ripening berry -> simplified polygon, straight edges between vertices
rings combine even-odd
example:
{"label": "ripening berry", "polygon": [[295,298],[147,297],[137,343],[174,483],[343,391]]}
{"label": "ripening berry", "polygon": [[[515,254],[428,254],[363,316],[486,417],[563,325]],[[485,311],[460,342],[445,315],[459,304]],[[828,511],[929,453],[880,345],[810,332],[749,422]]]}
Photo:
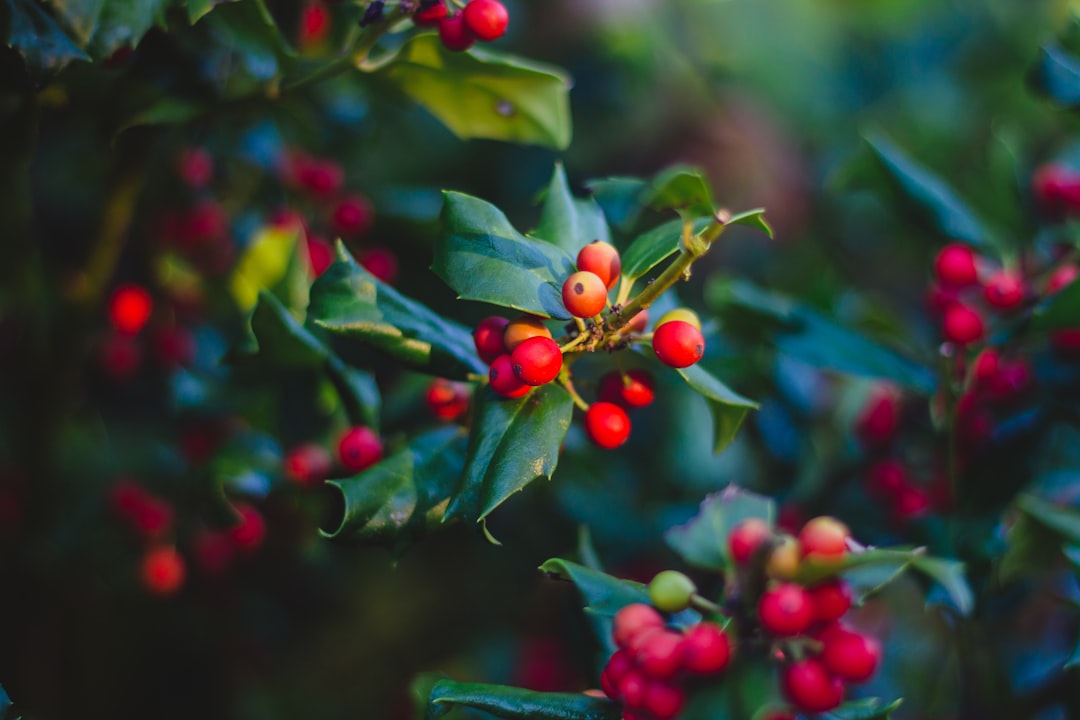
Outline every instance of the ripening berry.
{"label": "ripening berry", "polygon": [[683,573],[673,570],[666,570],[657,574],[651,581],[648,586],[650,601],[654,607],[664,612],[678,612],[687,608],[696,589],[694,582]]}
{"label": "ripening berry", "polygon": [[689,323],[699,330],[702,326],[699,316],[693,311],[687,308],[675,308],[661,315],[655,324],[654,329],[658,328],[667,323],[673,321],[681,321]]}
{"label": "ripening berry", "polygon": [[503,338],[504,332],[509,322],[506,318],[495,316],[490,316],[481,321],[474,330],[472,335],[478,355],[485,363],[490,365],[499,355],[505,354],[507,350]]}
{"label": "ripening berry", "polygon": [[632,638],[629,646],[639,668],[650,678],[670,678],[677,674],[682,667],[684,655],[683,637],[680,633],[663,628],[645,630]]}
{"label": "ripening berry", "polygon": [[124,334],[133,335],[141,331],[148,321],[152,312],[153,302],[151,295],[144,287],[133,284],[126,284],[115,289],[109,300],[108,311],[109,319],[116,330]]}
{"label": "ripening berry", "polygon": [[719,625],[709,622],[701,622],[689,628],[684,635],[683,642],[684,653],[683,666],[688,672],[701,675],[707,675],[723,671],[730,663],[732,652],[730,639]]}
{"label": "ripening berry", "polygon": [[799,532],[798,539],[803,557],[818,563],[829,563],[843,558],[847,551],[847,541],[850,536],[850,532],[846,525],[831,516],[819,516],[808,521]]}
{"label": "ripening berry", "polygon": [[491,364],[489,370],[489,384],[493,391],[506,398],[519,398],[526,394],[531,387],[520,380],[513,370],[511,355],[507,354],[501,354]]}
{"label": "ripening berry", "polygon": [[778,580],[793,580],[796,576],[800,565],[801,555],[801,550],[796,539],[789,535],[782,535],[769,554],[765,569],[767,577]]}
{"label": "ripening berry", "polygon": [[413,16],[413,23],[419,27],[437,27],[442,18],[446,17],[448,13],[447,7],[442,0],[438,1],[426,7],[422,7],[415,12]]}
{"label": "ripening berry", "polygon": [[470,0],[462,12],[463,19],[468,28],[475,37],[487,43],[498,39],[504,34],[508,26],[509,16],[506,7],[497,0]]}
{"label": "ripening berry", "polygon": [[622,445],[628,439],[631,428],[630,419],[624,410],[617,405],[607,402],[597,402],[592,404],[586,412],[584,420],[586,434],[593,443],[605,449],[613,449]]}
{"label": "ripening berry", "polygon": [[238,521],[228,531],[229,538],[238,549],[245,552],[250,552],[261,546],[266,534],[266,523],[261,513],[252,505],[245,503],[235,503],[235,509],[238,515]]}
{"label": "ripening berry", "polygon": [[562,367],[562,353],[557,343],[550,338],[538,336],[526,339],[514,348],[511,354],[511,363],[514,374],[526,385],[536,386],[545,384],[555,379]]}
{"label": "ripening berry", "polygon": [[614,371],[607,373],[599,381],[598,398],[602,401],[614,403],[628,409],[632,408],[645,407],[653,402],[655,395],[655,384],[651,374],[642,369],[632,369],[624,373]]}
{"label": "ripening berry", "polygon": [[1046,280],[1045,291],[1048,295],[1059,291],[1073,282],[1080,274],[1080,268],[1074,265],[1067,264],[1059,267],[1052,271]]}
{"label": "ripening berry", "polygon": [[934,262],[934,266],[936,277],[943,285],[956,288],[972,285],[978,283],[978,276],[975,253],[970,247],[957,243],[952,243],[942,248],[937,255]]}
{"label": "ripening berry", "polygon": [[814,620],[820,623],[829,623],[840,619],[852,607],[852,592],[849,584],[841,579],[831,579],[807,588],[813,608]]}
{"label": "ripening berry", "polygon": [[174,546],[163,545],[148,549],[142,560],[140,572],[142,583],[147,590],[156,595],[170,595],[178,591],[184,582],[186,574],[186,567],[183,558]]}
{"label": "ripening berry", "polygon": [[616,613],[613,619],[612,637],[617,646],[625,648],[633,637],[644,630],[664,627],[664,620],[658,611],[650,605],[642,603],[634,603],[623,607]]}
{"label": "ripening berry", "polygon": [[901,415],[901,405],[898,393],[892,386],[886,384],[876,385],[870,393],[866,402],[855,421],[855,434],[866,448],[880,448],[889,444],[895,437],[900,427]]}
{"label": "ripening berry", "polygon": [[350,194],[341,199],[334,209],[332,217],[332,226],[337,234],[343,236],[355,236],[361,234],[370,228],[374,220],[374,212],[370,201],[361,194]]}
{"label": "ripening berry", "polygon": [[468,410],[469,400],[469,386],[464,383],[456,382],[441,378],[436,378],[430,384],[425,396],[426,402],[431,412],[440,420],[452,421],[458,419]]}
{"label": "ripening berry", "polygon": [[869,680],[876,670],[880,660],[881,648],[876,639],[848,629],[840,627],[826,634],[822,639],[823,645],[821,660],[827,670],[833,674],[847,681],[859,683]]}
{"label": "ripening berry", "polygon": [[643,700],[643,710],[650,716],[656,720],[674,720],[685,705],[686,693],[682,686],[678,684],[656,680],[649,680],[646,687]]}
{"label": "ripening berry", "polygon": [[809,629],[814,620],[814,611],[810,596],[805,589],[794,583],[786,582],[775,585],[763,593],[758,605],[758,615],[762,626],[768,633],[780,637],[797,635]]}
{"label": "ripening berry", "polygon": [[962,304],[958,303],[949,307],[945,312],[943,322],[943,334],[946,340],[961,345],[971,344],[979,340],[983,337],[985,330],[983,319],[977,311]]}
{"label": "ripening berry", "polygon": [[733,562],[737,565],[746,565],[751,559],[760,547],[772,537],[772,531],[768,522],[761,518],[752,517],[739,522],[728,534],[728,551]]}
{"label": "ripening berry", "polygon": [[321,482],[329,477],[333,463],[330,453],[322,446],[312,443],[305,443],[289,450],[284,457],[284,467],[286,478],[302,486],[310,486]]}
{"label": "ripening berry", "polygon": [[843,699],[843,681],[838,677],[833,677],[818,659],[808,658],[788,665],[783,671],[781,684],[786,698],[801,711],[807,713],[816,713],[828,711],[840,705]]}
{"label": "ripening berry", "polygon": [[1022,275],[1010,271],[1002,270],[992,275],[986,282],[983,289],[984,296],[988,304],[998,310],[1005,312],[1016,309],[1023,303],[1026,295],[1026,287]]}
{"label": "ripening berry", "polygon": [[599,277],[604,283],[609,291],[617,282],[621,273],[621,261],[618,251],[610,244],[599,240],[595,240],[582,248],[577,255],[576,265],[579,270],[591,272]]}
{"label": "ripening berry", "polygon": [[377,434],[368,427],[358,426],[350,429],[344,434],[339,442],[338,451],[340,461],[345,468],[351,471],[362,471],[373,465],[382,458],[382,443]]}
{"label": "ripening berry", "polygon": [[532,337],[552,337],[551,333],[540,318],[532,315],[523,315],[508,323],[504,331],[503,338],[506,352],[511,352],[523,341]]}
{"label": "ripening berry", "polygon": [[670,367],[681,368],[693,365],[704,355],[704,339],[700,330],[687,322],[678,320],[673,320],[660,325],[654,332],[652,343],[653,350],[659,360]]}
{"label": "ripening berry", "polygon": [[562,298],[564,306],[573,316],[581,318],[591,318],[601,313],[607,304],[607,289],[602,279],[594,273],[587,271],[579,271],[570,275],[565,281],[562,287]]}
{"label": "ripening berry", "polygon": [[440,19],[438,25],[438,33],[441,41],[446,49],[457,52],[466,50],[472,46],[477,39],[464,21],[463,14],[448,15]]}

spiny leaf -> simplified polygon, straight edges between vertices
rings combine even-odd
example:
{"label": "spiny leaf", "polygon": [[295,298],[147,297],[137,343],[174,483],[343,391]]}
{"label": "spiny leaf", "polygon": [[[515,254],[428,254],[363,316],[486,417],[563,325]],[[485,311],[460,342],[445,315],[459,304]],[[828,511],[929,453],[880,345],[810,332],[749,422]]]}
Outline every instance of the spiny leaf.
{"label": "spiny leaf", "polygon": [[428,701],[427,720],[437,720],[456,706],[478,709],[507,720],[618,720],[622,715],[621,707],[610,700],[588,696],[581,693],[547,693],[506,686],[475,683],[461,683],[450,680],[441,680],[432,687]]}
{"label": "spiny leaf", "polygon": [[577,199],[571,194],[562,165],[558,163],[546,191],[539,225],[529,236],[553,243],[573,257],[585,245],[596,240],[610,243],[610,233],[603,213],[593,198]]}

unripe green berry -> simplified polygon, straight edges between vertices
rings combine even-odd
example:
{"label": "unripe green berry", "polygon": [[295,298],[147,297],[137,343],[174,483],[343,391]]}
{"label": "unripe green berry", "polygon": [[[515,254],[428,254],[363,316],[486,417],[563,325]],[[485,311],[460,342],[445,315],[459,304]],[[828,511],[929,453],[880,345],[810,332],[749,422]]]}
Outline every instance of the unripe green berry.
{"label": "unripe green berry", "polygon": [[657,574],[649,584],[648,588],[651,604],[664,612],[676,612],[686,609],[690,604],[691,598],[696,591],[696,586],[690,578],[681,572],[670,570],[666,570]]}

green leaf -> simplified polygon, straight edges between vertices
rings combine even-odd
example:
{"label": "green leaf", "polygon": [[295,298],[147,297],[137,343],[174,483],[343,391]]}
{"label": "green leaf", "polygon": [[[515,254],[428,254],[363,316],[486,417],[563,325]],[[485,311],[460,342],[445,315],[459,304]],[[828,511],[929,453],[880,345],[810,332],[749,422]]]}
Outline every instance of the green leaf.
{"label": "green leaf", "polygon": [[964,565],[961,561],[944,559],[925,556],[916,556],[911,563],[912,568],[925,575],[939,584],[944,589],[955,606],[964,615],[969,615],[974,608],[974,596],[964,572]]}
{"label": "green leaf", "polygon": [[364,425],[378,431],[380,424],[381,395],[374,376],[369,372],[347,365],[334,354],[330,352],[325,368],[328,376],[343,403],[350,422],[354,425]]}
{"label": "green leaf", "polygon": [[558,246],[573,257],[583,246],[596,240],[610,243],[610,233],[603,212],[593,199],[577,199],[571,194],[562,165],[558,163],[546,192],[539,225],[530,235]]}
{"label": "green leaf", "polygon": [[1055,44],[1046,44],[1041,47],[1039,58],[1028,77],[1031,85],[1061,107],[1068,109],[1080,108],[1080,60]]}
{"label": "green leaf", "polygon": [[563,250],[549,243],[526,238],[514,229],[501,211],[488,202],[460,193],[446,192],[442,214],[443,230],[436,247],[432,270],[457,293],[459,298],[482,301],[550,318],[569,319],[570,315],[563,306],[561,291],[563,281],[575,270],[574,262]]}
{"label": "green leaf", "polygon": [[5,0],[10,16],[10,29],[4,43],[21,53],[30,69],[35,76],[45,72],[56,72],[74,60],[90,61],[90,57],[72,41],[50,16],[33,0]]}
{"label": "green leaf", "polygon": [[327,485],[340,492],[342,504],[340,513],[320,531],[324,537],[400,546],[425,532],[429,524],[441,520],[440,506],[450,497],[457,485],[464,465],[465,449],[465,436],[458,427],[446,427],[418,436],[406,447],[365,471],[351,478],[327,481]]}
{"label": "green leaf", "polygon": [[765,208],[756,208],[735,214],[728,219],[725,225],[743,225],[760,230],[771,238],[775,237],[774,236],[773,230],[764,217]]}
{"label": "green leaf", "polygon": [[301,264],[298,260],[297,246],[299,241],[299,231],[293,228],[280,228],[266,225],[256,233],[237,262],[228,281],[229,290],[241,311],[246,312],[253,308],[261,291],[282,288],[283,299],[289,307],[302,308],[307,304],[307,288],[306,281],[301,285],[297,284],[296,279]]}
{"label": "green leaf", "polygon": [[1036,307],[1032,315],[1031,330],[1044,332],[1068,328],[1080,327],[1080,282],[1072,282],[1061,290]]}
{"label": "green leaf", "polygon": [[666,169],[657,175],[642,196],[642,201],[647,206],[658,211],[673,209],[685,218],[695,218],[703,216],[711,218],[715,215],[716,209],[709,183],[700,169],[679,165]]}
{"label": "green leaf", "polygon": [[532,390],[522,398],[514,399],[501,398],[488,387],[477,393],[465,467],[460,488],[447,510],[447,518],[483,519],[513,494],[538,479],[550,479],[558,461],[560,447],[569,428],[573,411],[573,401],[565,390],[554,382]]}
{"label": "green leaf", "polygon": [[360,265],[339,244],[338,259],[312,285],[308,319],[315,325],[340,335],[356,339],[419,370],[462,380],[470,373],[486,373],[487,369],[477,356],[470,332],[462,325],[441,317],[419,302],[407,297],[380,281]]}
{"label": "green leaf", "polygon": [[[641,277],[668,258],[680,251],[684,220],[676,219],[662,224],[647,231],[636,237],[622,254],[622,272],[627,278],[634,279]],[[700,218],[693,221],[693,232],[698,233],[710,224],[709,218]]]}
{"label": "green leaf", "polygon": [[1037,522],[1061,536],[1063,540],[1070,544],[1080,544],[1080,508],[1066,507],[1056,505],[1030,494],[1021,494],[1017,500],[1017,506],[1020,511]]}
{"label": "green leaf", "polygon": [[172,0],[53,0],[51,4],[62,22],[80,46],[89,49],[96,59],[105,59],[121,47],[136,47],[147,32],[154,26],[165,27],[165,11]]}
{"label": "green leaf", "polygon": [[746,491],[734,485],[729,485],[722,491],[709,495],[702,502],[698,513],[686,523],[669,529],[664,536],[668,544],[683,560],[692,565],[723,572],[728,567],[728,535],[735,526],[749,518],[762,518],[772,525],[775,515],[775,503],[769,498]]}
{"label": "green leaf", "polygon": [[826,316],[776,293],[771,293],[745,281],[719,278],[709,284],[706,290],[707,303],[716,311],[747,311],[772,321],[775,326],[772,340],[778,350],[813,366],[864,377],[889,379],[900,385],[931,394],[936,386],[936,377],[930,369],[854,331],[839,325]]}
{"label": "green leaf", "polygon": [[571,142],[571,126],[568,93],[570,85],[569,78],[555,67],[479,48],[462,53],[445,50],[436,34],[420,34],[411,38],[394,55],[375,67],[376,75],[392,84],[430,112],[461,139],[482,138],[538,145],[563,151]]}
{"label": "green leaf", "polygon": [[187,7],[189,23],[193,25],[217,6],[223,4],[230,2],[235,2],[238,0],[187,0]]}
{"label": "green leaf", "polygon": [[1080,666],[1080,638],[1078,638],[1076,645],[1071,655],[1065,662],[1062,669],[1068,670],[1072,668]]}
{"label": "green leaf", "polygon": [[573,562],[557,558],[552,558],[543,563],[539,569],[551,577],[570,582],[575,585],[585,602],[585,607],[595,614],[606,616],[613,616],[623,607],[630,604],[649,602],[647,586],[641,583],[617,578]]}
{"label": "green leaf", "polygon": [[630,229],[642,210],[641,198],[649,183],[639,178],[629,177],[610,177],[587,181],[586,186],[602,209],[610,224],[625,232]]}
{"label": "green leaf", "polygon": [[621,706],[607,699],[591,697],[580,693],[545,693],[507,686],[475,683],[461,683],[450,680],[441,680],[434,685],[429,696],[426,720],[435,720],[444,715],[457,705],[484,711],[496,717],[512,720],[522,719],[533,720],[618,720],[622,715]]}
{"label": "green leaf", "polygon": [[718,453],[727,447],[734,438],[750,410],[759,407],[756,403],[737,394],[699,365],[694,365],[676,370],[691,388],[707,399],[714,423],[714,453]]}
{"label": "green leaf", "polygon": [[903,700],[899,699],[887,704],[883,705],[881,700],[877,698],[868,698],[846,702],[837,709],[822,714],[823,718],[830,720],[889,720],[892,713],[902,705]]}
{"label": "green leaf", "polygon": [[945,181],[909,157],[882,135],[870,133],[865,139],[875,157],[901,195],[921,209],[929,220],[931,228],[948,238],[959,240],[978,246],[993,245],[992,239],[977,215],[956,193]]}
{"label": "green leaf", "polygon": [[320,367],[326,360],[330,352],[322,343],[301,325],[273,295],[264,292],[259,294],[251,318],[251,328],[258,344],[257,355],[262,359],[276,366],[289,368],[312,367]]}
{"label": "green leaf", "polygon": [[187,123],[203,114],[207,110],[207,106],[198,101],[178,97],[172,94],[166,94],[155,99],[125,120],[120,123],[117,133],[133,127],[160,125],[175,125]]}
{"label": "green leaf", "polygon": [[285,39],[263,0],[242,0],[238,2],[218,4],[206,20],[219,43],[236,53],[243,62],[243,66],[251,76],[261,81],[269,81],[282,75],[296,55],[296,51]]}

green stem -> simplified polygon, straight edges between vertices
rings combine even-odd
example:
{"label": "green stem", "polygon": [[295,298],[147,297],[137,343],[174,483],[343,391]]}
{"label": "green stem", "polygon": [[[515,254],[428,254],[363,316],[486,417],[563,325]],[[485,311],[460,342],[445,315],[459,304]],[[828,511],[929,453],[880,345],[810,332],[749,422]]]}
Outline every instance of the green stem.
{"label": "green stem", "polygon": [[691,606],[696,609],[703,612],[719,615],[724,615],[723,608],[717,604],[696,593],[691,596],[690,601]]}
{"label": "green stem", "polygon": [[361,68],[378,41],[390,28],[397,18],[385,17],[358,33],[351,31],[347,39],[341,56],[304,76],[284,85],[282,92],[294,92],[339,75],[353,68]]}
{"label": "green stem", "polygon": [[579,394],[573,384],[568,368],[564,365],[559,374],[557,381],[561,384],[571,397],[575,405],[584,412],[588,411],[589,406]]}

